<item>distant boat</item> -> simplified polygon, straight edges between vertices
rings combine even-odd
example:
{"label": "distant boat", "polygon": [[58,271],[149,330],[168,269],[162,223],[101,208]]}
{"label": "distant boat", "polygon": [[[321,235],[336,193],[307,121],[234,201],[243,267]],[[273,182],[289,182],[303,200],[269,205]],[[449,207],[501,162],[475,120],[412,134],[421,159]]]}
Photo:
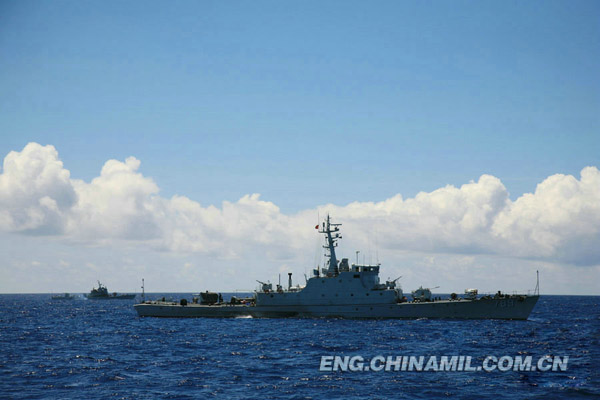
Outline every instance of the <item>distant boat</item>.
{"label": "distant boat", "polygon": [[72,295],[68,293],[64,293],[64,295],[54,295],[50,298],[53,300],[71,300],[75,299],[76,296]]}
{"label": "distant boat", "polygon": [[87,299],[94,300],[119,300],[134,299],[136,296],[136,294],[119,294],[115,292],[109,293],[105,285],[104,287],[98,280],[98,288],[93,288],[90,293],[85,295]]}

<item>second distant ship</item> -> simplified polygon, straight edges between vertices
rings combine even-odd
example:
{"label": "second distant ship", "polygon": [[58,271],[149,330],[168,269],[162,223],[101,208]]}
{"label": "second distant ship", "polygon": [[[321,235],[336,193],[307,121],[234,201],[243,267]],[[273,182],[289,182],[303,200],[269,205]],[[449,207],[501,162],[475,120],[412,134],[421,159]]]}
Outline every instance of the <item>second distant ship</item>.
{"label": "second distant ship", "polygon": [[85,295],[87,299],[94,300],[121,300],[134,299],[136,296],[136,294],[119,294],[115,292],[111,293],[108,292],[107,288],[98,281],[98,288],[93,288],[90,293]]}

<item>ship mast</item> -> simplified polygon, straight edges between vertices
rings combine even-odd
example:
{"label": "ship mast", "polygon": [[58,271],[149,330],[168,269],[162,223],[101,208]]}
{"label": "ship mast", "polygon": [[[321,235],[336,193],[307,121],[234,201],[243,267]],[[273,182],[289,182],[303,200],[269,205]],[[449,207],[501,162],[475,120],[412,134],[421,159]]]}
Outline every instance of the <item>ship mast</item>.
{"label": "ship mast", "polygon": [[322,229],[318,232],[325,234],[326,244],[322,247],[328,250],[328,254],[324,255],[329,258],[328,264],[327,275],[332,276],[338,275],[338,264],[335,252],[335,247],[337,247],[337,240],[342,238],[339,232],[339,228],[338,227],[342,224],[334,224],[330,222],[330,217],[328,214],[326,221],[322,223]]}

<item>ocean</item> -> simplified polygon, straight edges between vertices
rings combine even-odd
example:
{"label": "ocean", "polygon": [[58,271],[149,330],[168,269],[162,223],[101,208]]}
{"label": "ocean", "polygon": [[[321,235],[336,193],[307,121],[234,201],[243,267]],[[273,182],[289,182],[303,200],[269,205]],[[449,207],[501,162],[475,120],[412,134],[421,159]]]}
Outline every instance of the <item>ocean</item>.
{"label": "ocean", "polygon": [[[395,398],[426,399],[451,398],[535,399],[600,397],[599,363],[600,335],[600,296],[541,296],[528,321],[477,320],[355,320],[333,319],[169,319],[139,318],[133,308],[133,300],[91,301],[81,298],[70,301],[52,301],[49,294],[6,295],[0,297],[0,398],[15,399],[193,399],[216,398],[304,399]],[[534,366],[544,356],[568,358],[567,365],[555,371],[500,370],[460,371],[359,370],[322,370],[323,360],[346,356],[364,359],[367,366],[375,357],[420,356],[426,357],[459,356],[472,357],[471,366],[481,366],[487,356],[532,357]],[[188,294],[164,294],[176,299],[192,296]],[[163,294],[153,294],[147,298],[160,298]]]}

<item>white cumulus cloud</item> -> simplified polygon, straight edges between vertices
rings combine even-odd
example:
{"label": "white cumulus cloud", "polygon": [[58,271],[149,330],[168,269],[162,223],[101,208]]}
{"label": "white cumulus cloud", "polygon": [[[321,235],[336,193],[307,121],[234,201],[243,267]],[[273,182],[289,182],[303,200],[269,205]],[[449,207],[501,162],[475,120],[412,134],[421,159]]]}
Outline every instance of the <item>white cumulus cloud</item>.
{"label": "white cumulus cloud", "polygon": [[492,227],[492,234],[502,239],[505,249],[517,255],[546,258],[555,258],[568,262],[579,264],[600,264],[600,171],[594,167],[586,167],[581,172],[581,180],[569,175],[557,174],[549,177],[537,186],[535,193],[525,194],[514,202],[509,203],[496,218]]}
{"label": "white cumulus cloud", "polygon": [[77,196],[72,184],[69,171],[64,168],[56,150],[52,145],[42,146],[36,143],[28,143],[21,152],[12,151],[5,157],[2,172],[0,176],[0,224],[5,230],[41,234],[53,234],[63,232],[67,214],[77,202]]}
{"label": "white cumulus cloud", "polygon": [[365,203],[355,202],[343,207],[331,205],[324,207],[323,210],[331,210],[336,216],[349,223],[353,236],[377,235],[380,244],[386,247],[422,251],[461,251],[470,252],[489,251],[491,237],[490,230],[495,218],[509,203],[508,192],[499,179],[489,175],[482,175],[478,181],[465,184],[458,188],[449,185],[429,193],[422,192],[411,198],[404,200],[400,194],[379,203]]}
{"label": "white cumulus cloud", "polygon": [[580,179],[569,175],[554,175],[541,182],[534,193],[525,194],[515,201],[510,200],[507,190],[498,178],[487,175],[458,187],[448,186],[406,199],[399,194],[381,202],[356,202],[345,205],[326,205],[292,215],[283,214],[275,204],[260,199],[258,194],[247,195],[235,202],[223,202],[221,207],[205,206],[184,196],[161,197],[156,182],[139,172],[140,161],[131,156],[124,161],[108,160],[99,175],[90,182],[70,179],[69,171],[64,168],[54,147],[30,143],[20,152],[11,152],[6,156],[0,179],[0,229],[6,231],[61,235],[71,242],[80,240],[93,243],[128,241],[162,251],[196,253],[231,259],[242,259],[258,253],[272,260],[293,259],[313,249],[316,214],[329,212],[344,225],[344,232],[356,248],[363,248],[375,236],[379,246],[392,251],[412,251],[433,253],[492,254],[584,265],[600,265],[600,171],[595,167],[583,168]]}
{"label": "white cumulus cloud", "polygon": [[146,240],[160,237],[160,227],[156,225],[157,219],[155,215],[158,189],[157,185],[149,178],[145,177],[137,171],[141,162],[132,156],[122,162],[115,160],[110,160],[105,163],[101,171],[100,176],[95,178],[89,183],[78,180],[73,180],[73,186],[78,196],[78,202],[72,207],[68,220],[68,233],[78,238],[87,240],[116,238],[138,240]]}

